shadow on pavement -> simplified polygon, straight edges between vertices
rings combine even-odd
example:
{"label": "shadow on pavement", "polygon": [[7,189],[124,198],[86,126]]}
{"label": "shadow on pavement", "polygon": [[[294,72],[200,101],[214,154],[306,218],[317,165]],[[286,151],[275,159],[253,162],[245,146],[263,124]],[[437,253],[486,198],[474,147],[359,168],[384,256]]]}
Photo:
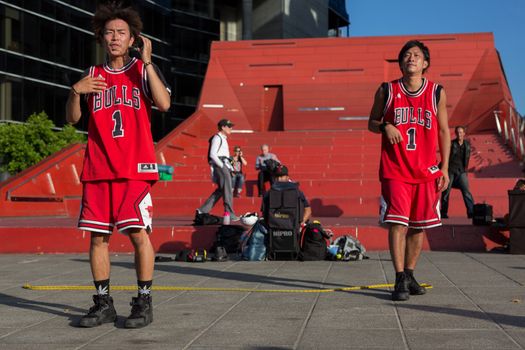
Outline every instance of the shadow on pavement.
{"label": "shadow on pavement", "polygon": [[[322,282],[318,280],[307,280],[284,278],[280,277],[264,276],[238,272],[221,271],[217,270],[202,268],[195,268],[178,265],[157,264],[155,266],[155,270],[158,271],[205,277],[210,277],[219,278],[227,280],[233,280],[241,282],[254,282],[266,284],[271,284],[280,286],[302,288],[300,289],[309,288],[318,288],[316,287],[308,286],[304,284],[314,284],[318,285]],[[130,262],[112,262],[111,266],[117,266],[134,270],[134,263]],[[329,283],[330,287],[351,287],[351,285],[343,284]],[[83,262],[90,262],[86,259],[74,259],[74,261]],[[193,263],[188,263],[186,264],[190,265]]]}
{"label": "shadow on pavement", "polygon": [[74,326],[77,325],[81,315],[72,315],[71,312],[83,313],[87,310],[72,306],[63,304],[44,302],[44,301],[31,300],[18,297],[11,296],[0,292],[0,305],[5,305],[11,307],[46,313],[64,317],[68,317],[71,322],[70,325]]}
{"label": "shadow on pavement", "polygon": [[424,305],[407,305],[399,303],[395,305],[400,308],[411,309],[419,311],[424,311],[432,313],[444,314],[461,316],[466,317],[487,320],[487,316],[493,321],[499,324],[522,328],[525,323],[525,316],[518,316],[498,313],[490,312],[485,312],[459,309],[447,307]]}

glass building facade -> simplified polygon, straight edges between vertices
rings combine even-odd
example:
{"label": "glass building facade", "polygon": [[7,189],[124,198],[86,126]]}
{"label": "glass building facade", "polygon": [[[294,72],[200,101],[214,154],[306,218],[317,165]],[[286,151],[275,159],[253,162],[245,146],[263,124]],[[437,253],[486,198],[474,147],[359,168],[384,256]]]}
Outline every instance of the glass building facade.
{"label": "glass building facade", "polygon": [[[104,60],[104,53],[95,41],[91,26],[91,19],[95,10],[96,2],[89,0],[14,0],[0,1],[0,120],[24,121],[31,113],[43,111],[59,126],[65,124],[65,104],[71,85],[78,81],[85,69]],[[158,65],[172,89],[172,105],[169,112],[164,113],[154,110],[152,127],[154,138],[158,140],[194,111],[205,74],[211,41],[219,39],[219,21],[213,17],[213,1],[150,1],[144,0],[135,2],[144,24],[144,35],[151,39],[153,44],[153,61]],[[87,118],[82,118],[77,128],[87,130]]]}
{"label": "glass building facade", "polygon": [[[0,0],[0,120],[24,121],[32,113],[45,111],[58,127],[65,123],[65,105],[70,88],[89,66],[104,62],[104,52],[95,41],[91,26],[91,20],[97,3],[91,0]],[[261,1],[281,1],[293,3],[291,0],[179,0],[137,0],[132,2],[139,12],[144,24],[144,35],[151,39],[153,46],[153,61],[157,64],[172,88],[172,104],[170,110],[164,114],[154,109],[152,119],[153,139],[158,140],[170,131],[196,109],[209,58],[211,42],[217,40],[239,40],[243,21],[243,6],[249,6],[250,11],[244,11],[244,15],[255,12]],[[325,8],[330,11],[329,28],[321,29],[322,37],[332,28],[334,12],[339,22],[348,23],[344,0],[327,0],[307,0],[313,3],[326,3]],[[87,130],[87,118],[82,118],[77,128]]]}

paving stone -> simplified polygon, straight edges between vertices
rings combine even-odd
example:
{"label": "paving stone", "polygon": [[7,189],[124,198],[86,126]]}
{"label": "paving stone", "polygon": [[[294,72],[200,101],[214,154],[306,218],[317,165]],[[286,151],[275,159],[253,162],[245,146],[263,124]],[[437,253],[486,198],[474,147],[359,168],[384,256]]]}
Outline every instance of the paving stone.
{"label": "paving stone", "polygon": [[[299,293],[268,293],[237,291],[157,291],[153,292],[154,322],[146,328],[134,330],[123,329],[123,323],[130,310],[129,302],[136,291],[111,291],[119,317],[116,324],[108,324],[92,329],[77,328],[78,321],[91,305],[93,291],[33,291],[20,288],[24,283],[58,285],[92,285],[87,254],[49,255],[0,255],[0,315],[0,349],[111,349],[271,349],[323,349],[473,349],[502,349],[525,348],[525,267],[525,257],[500,254],[441,252],[424,252],[416,271],[417,280],[434,285],[424,296],[412,296],[408,302],[391,302],[391,288],[350,291]],[[154,285],[201,287],[274,289],[278,290],[336,288],[359,285],[392,283],[395,276],[388,252],[370,252],[370,259],[359,262],[308,262],[274,261],[253,263],[238,261],[198,264],[174,262],[156,264]],[[136,285],[136,280],[132,254],[112,255],[111,285]]]}

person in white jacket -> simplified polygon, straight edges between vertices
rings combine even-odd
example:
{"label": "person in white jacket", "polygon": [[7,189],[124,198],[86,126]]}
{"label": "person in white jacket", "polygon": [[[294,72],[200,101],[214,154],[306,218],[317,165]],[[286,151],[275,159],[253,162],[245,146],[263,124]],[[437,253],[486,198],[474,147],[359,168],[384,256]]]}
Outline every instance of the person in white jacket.
{"label": "person in white jacket", "polygon": [[197,209],[197,214],[208,213],[222,196],[224,204],[224,211],[229,213],[231,222],[240,220],[235,214],[233,209],[232,180],[231,171],[233,171],[227,138],[231,133],[234,125],[230,120],[222,119],[218,122],[218,133],[211,137],[208,153],[208,159],[212,172],[212,181],[217,184],[216,190],[212,193],[201,207]]}

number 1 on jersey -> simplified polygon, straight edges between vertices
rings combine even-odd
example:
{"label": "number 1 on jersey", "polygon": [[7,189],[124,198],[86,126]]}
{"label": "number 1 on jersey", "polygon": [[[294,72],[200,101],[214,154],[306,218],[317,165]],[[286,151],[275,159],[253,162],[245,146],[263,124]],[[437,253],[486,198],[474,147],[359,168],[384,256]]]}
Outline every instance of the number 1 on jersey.
{"label": "number 1 on jersey", "polygon": [[408,142],[406,146],[406,149],[411,151],[416,149],[416,141],[415,143],[416,130],[415,128],[411,128],[407,130]]}
{"label": "number 1 on jersey", "polygon": [[119,137],[123,137],[124,135],[124,131],[122,125],[122,119],[120,110],[117,110],[113,113],[112,118],[114,122],[114,128],[112,134],[113,138]]}

